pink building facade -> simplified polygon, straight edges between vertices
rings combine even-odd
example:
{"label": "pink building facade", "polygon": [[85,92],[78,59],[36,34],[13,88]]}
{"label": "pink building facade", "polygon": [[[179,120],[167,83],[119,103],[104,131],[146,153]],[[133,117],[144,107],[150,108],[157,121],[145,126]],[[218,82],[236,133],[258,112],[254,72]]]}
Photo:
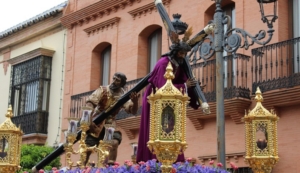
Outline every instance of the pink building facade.
{"label": "pink building facade", "polygon": [[[63,111],[64,118],[73,117],[79,117],[79,110],[85,99],[90,93],[101,85],[108,85],[111,81],[112,75],[116,72],[122,72],[127,75],[128,83],[125,89],[129,89],[141,78],[150,72],[160,55],[168,51],[168,40],[160,17],[153,4],[153,0],[104,0],[100,1],[92,0],[80,1],[70,0],[61,21],[67,29],[67,39]],[[278,125],[279,162],[272,172],[282,172],[287,169],[293,172],[300,172],[300,168],[295,163],[300,157],[299,145],[300,141],[299,97],[300,91],[300,66],[299,57],[300,33],[299,16],[300,4],[299,0],[278,0],[278,19],[274,25],[275,31],[270,45],[263,47],[255,44],[247,50],[241,48],[238,52],[238,58],[234,59],[231,55],[226,55],[224,76],[225,80],[225,118],[226,158],[229,168],[229,162],[234,162],[237,166],[246,170],[249,166],[244,162],[245,148],[245,138],[244,125],[241,119],[244,115],[246,110],[253,108],[255,104],[253,98],[257,85],[262,89],[264,100],[263,105],[268,109],[274,108],[280,118]],[[187,116],[187,138],[188,148],[185,153],[186,157],[195,158],[197,163],[207,165],[209,161],[216,159],[217,145],[215,87],[215,61],[213,56],[204,67],[202,60],[195,65],[195,76],[206,86],[204,91],[212,110],[211,115],[205,115],[199,110],[188,109]],[[193,27],[194,34],[203,29],[209,21],[213,19],[215,7],[214,2],[209,0],[162,0],[170,16],[176,13],[182,14],[181,20]],[[238,0],[223,0],[222,7],[226,13],[232,17],[232,26],[244,29],[253,35],[262,29],[266,30],[267,26],[261,20],[258,3]],[[132,151],[131,144],[138,141],[140,115],[134,116],[122,112],[117,116],[117,124],[123,135],[123,139],[118,151],[118,162],[131,159]],[[67,129],[68,121],[63,119],[62,128]],[[273,13],[272,8],[267,8],[265,13]],[[63,158],[61,163],[65,164]]]}

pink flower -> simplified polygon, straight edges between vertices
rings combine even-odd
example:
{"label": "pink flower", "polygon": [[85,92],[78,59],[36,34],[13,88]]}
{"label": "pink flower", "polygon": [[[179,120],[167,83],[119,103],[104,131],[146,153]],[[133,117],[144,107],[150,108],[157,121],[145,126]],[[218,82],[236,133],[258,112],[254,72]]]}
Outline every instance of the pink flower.
{"label": "pink flower", "polygon": [[132,166],[133,164],[133,162],[128,160],[126,160],[124,164],[128,166]]}
{"label": "pink flower", "polygon": [[86,170],[86,173],[90,173],[91,169],[89,166]]}
{"label": "pink flower", "polygon": [[208,164],[213,165],[214,164],[214,160],[212,160],[208,162],[210,163]]}
{"label": "pink flower", "polygon": [[114,165],[119,166],[120,164],[118,162],[114,162]]}
{"label": "pink flower", "polygon": [[125,164],[131,161],[129,161],[129,160],[125,160]]}
{"label": "pink flower", "polygon": [[192,160],[192,158],[187,158],[186,160],[189,162],[193,161]]}
{"label": "pink flower", "polygon": [[223,167],[222,163],[218,163],[217,166],[221,168],[222,167]]}
{"label": "pink flower", "polygon": [[53,167],[52,170],[55,171],[58,169],[55,167]]}
{"label": "pink flower", "polygon": [[146,167],[147,172],[148,171],[150,171],[150,166],[148,164]]}
{"label": "pink flower", "polygon": [[111,167],[114,169],[118,168],[118,165],[115,165]]}
{"label": "pink flower", "polygon": [[140,161],[139,163],[140,165],[144,165],[146,163],[144,161]]}
{"label": "pink flower", "polygon": [[235,170],[239,169],[238,168],[233,162],[230,162],[231,169],[232,168]]}
{"label": "pink flower", "polygon": [[42,169],[38,171],[40,172],[38,173],[44,173],[44,170]]}
{"label": "pink flower", "polygon": [[176,169],[174,168],[172,168],[171,173],[176,173]]}
{"label": "pink flower", "polygon": [[230,166],[233,168],[235,165],[233,162],[230,162]]}
{"label": "pink flower", "polygon": [[139,170],[140,166],[138,165],[137,164],[134,168],[137,170]]}

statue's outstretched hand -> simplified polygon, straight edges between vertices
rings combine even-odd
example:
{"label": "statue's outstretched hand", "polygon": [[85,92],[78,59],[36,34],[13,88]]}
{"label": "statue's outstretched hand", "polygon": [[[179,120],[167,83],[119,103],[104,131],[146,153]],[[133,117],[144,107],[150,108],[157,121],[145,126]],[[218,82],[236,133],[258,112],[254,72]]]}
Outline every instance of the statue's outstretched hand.
{"label": "statue's outstretched hand", "polygon": [[130,94],[130,98],[133,103],[137,103],[140,96],[140,94],[135,92],[133,92]]}

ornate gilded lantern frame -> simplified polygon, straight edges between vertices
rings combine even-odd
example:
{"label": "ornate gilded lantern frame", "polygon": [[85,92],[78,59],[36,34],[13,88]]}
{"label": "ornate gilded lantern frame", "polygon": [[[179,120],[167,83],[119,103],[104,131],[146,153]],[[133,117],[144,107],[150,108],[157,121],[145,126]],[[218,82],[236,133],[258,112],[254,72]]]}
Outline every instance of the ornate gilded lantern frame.
{"label": "ornate gilded lantern frame", "polygon": [[11,118],[13,116],[12,109],[11,105],[10,105],[5,116],[7,117],[5,121],[0,125],[0,172],[16,172],[20,167],[21,149],[22,141],[22,137],[23,133],[21,129],[14,124],[12,123]]}
{"label": "ornate gilded lantern frame", "polygon": [[275,112],[273,110],[269,111],[265,109],[262,105],[263,98],[261,92],[259,88],[257,88],[255,99],[257,103],[253,110],[248,112],[243,119],[245,123],[246,143],[246,156],[245,158],[254,172],[257,173],[268,173],[272,171],[272,167],[277,163],[279,159],[278,154],[277,128],[277,123],[279,119]]}
{"label": "ornate gilded lantern frame", "polygon": [[156,156],[158,160],[162,162],[162,173],[169,173],[172,168],[172,165],[176,160],[179,154],[180,154],[187,148],[186,137],[186,108],[190,98],[189,98],[185,92],[183,95],[183,89],[178,90],[172,83],[172,79],[174,79],[173,69],[171,63],[169,62],[164,76],[167,80],[164,86],[156,91],[154,95],[153,91],[148,97],[148,101],[150,104],[150,129],[148,147]]}

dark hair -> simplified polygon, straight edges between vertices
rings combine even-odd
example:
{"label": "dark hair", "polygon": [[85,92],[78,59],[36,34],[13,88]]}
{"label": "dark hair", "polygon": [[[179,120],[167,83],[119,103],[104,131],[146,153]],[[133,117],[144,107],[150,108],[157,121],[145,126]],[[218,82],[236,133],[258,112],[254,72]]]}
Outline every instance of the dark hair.
{"label": "dark hair", "polygon": [[180,51],[184,51],[189,52],[191,49],[191,47],[186,43],[182,41],[178,42],[180,43],[174,44],[173,44],[169,47],[170,51],[170,52],[167,53],[162,56],[168,56],[172,57],[176,56],[176,54]]}
{"label": "dark hair", "polygon": [[126,75],[120,72],[117,72],[113,75],[119,77],[121,80],[121,87],[124,87],[126,83],[127,78]]}

